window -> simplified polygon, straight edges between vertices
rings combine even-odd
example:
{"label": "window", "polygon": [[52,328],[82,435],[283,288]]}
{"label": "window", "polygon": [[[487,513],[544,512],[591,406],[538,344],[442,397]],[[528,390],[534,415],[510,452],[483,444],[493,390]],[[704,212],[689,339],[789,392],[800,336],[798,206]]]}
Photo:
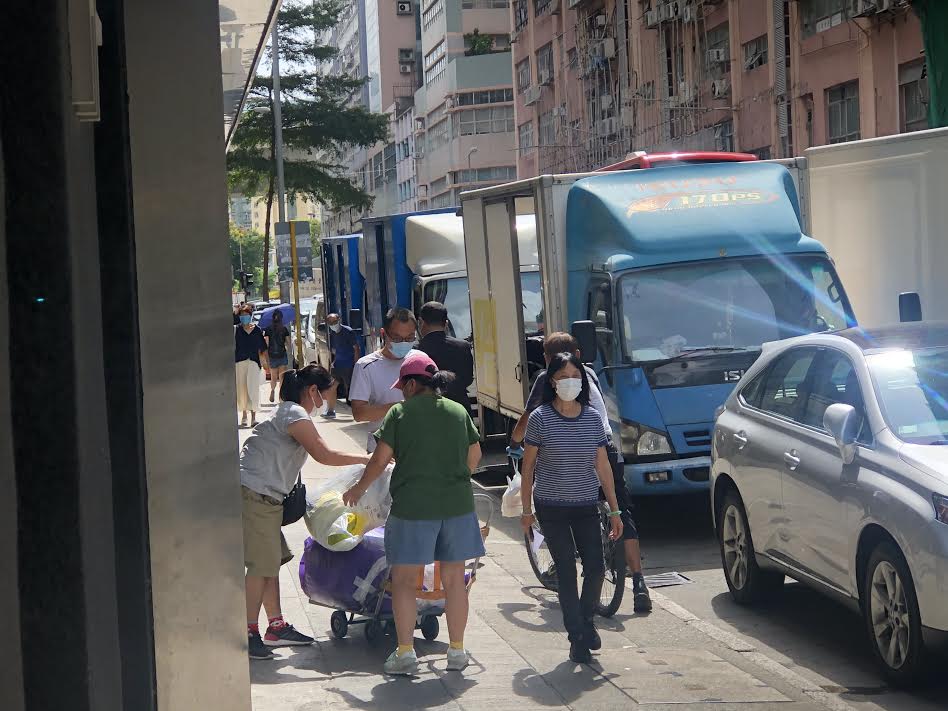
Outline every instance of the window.
{"label": "window", "polygon": [[429,207],[430,209],[434,209],[448,207],[453,204],[453,194],[450,190],[435,196],[430,200]]}
{"label": "window", "polygon": [[795,420],[800,420],[800,406],[805,397],[804,384],[817,354],[817,350],[810,348],[798,348],[789,351],[780,356],[770,368],[765,380],[760,399],[759,408],[767,412]]}
{"label": "window", "polygon": [[553,80],[554,76],[553,47],[551,42],[537,51],[537,68],[538,84],[544,84]]}
{"label": "window", "polygon": [[455,96],[455,101],[457,106],[470,106],[484,104],[513,102],[513,88],[508,88],[457,93]]}
{"label": "window", "polygon": [[901,66],[899,72],[900,128],[901,132],[909,132],[927,129],[929,127],[927,114],[927,103],[924,99],[927,79],[925,75],[924,60]]}
{"label": "window", "polygon": [[825,31],[840,24],[850,17],[850,0],[802,0],[800,12],[803,36],[807,37],[817,33]]}
{"label": "window", "polygon": [[847,356],[841,352],[833,350],[824,350],[817,361],[802,416],[802,423],[824,431],[823,417],[826,410],[830,405],[840,403],[851,405],[857,412],[860,424],[857,430],[862,436],[862,425],[865,421],[865,408],[860,384],[854,366]]}
{"label": "window", "polygon": [[539,137],[539,146],[551,146],[555,144],[555,131],[552,110],[539,115],[538,119]]}
{"label": "window", "polygon": [[449,142],[449,120],[443,119],[437,124],[429,128],[428,133],[428,149],[433,151]]}
{"label": "window", "polygon": [[426,85],[440,78],[444,74],[447,64],[445,40],[443,40],[425,56],[424,65],[425,83]]}
{"label": "window", "polygon": [[854,81],[830,89],[826,91],[828,127],[828,142],[832,144],[860,139],[858,82]]}
{"label": "window", "polygon": [[514,30],[519,33],[525,28],[529,20],[529,13],[527,0],[514,0],[514,4],[513,8],[514,12]]}
{"label": "window", "polygon": [[589,296],[588,311],[587,318],[594,323],[596,328],[598,351],[597,357],[601,360],[603,365],[609,364],[613,349],[612,332],[612,292],[611,285],[608,279],[598,279],[593,282]]}
{"label": "window", "polygon": [[719,68],[721,72],[726,73],[730,72],[729,24],[725,23],[707,31],[707,61],[712,69]]}
{"label": "window", "polygon": [[458,135],[474,135],[496,133],[505,133],[514,131],[514,110],[512,106],[471,109],[457,112],[455,120],[458,125]]}
{"label": "window", "polygon": [[422,14],[422,25],[424,30],[428,30],[433,23],[444,14],[444,0],[435,0],[433,3],[429,4]]}
{"label": "window", "polygon": [[726,120],[715,125],[714,130],[716,150],[730,152],[734,150],[733,124],[733,120]]}
{"label": "window", "polygon": [[740,398],[746,404],[752,407],[759,407],[759,402],[763,384],[768,374],[767,370],[759,374],[745,386],[740,389]]}
{"label": "window", "polygon": [[534,138],[533,121],[528,121],[518,126],[518,144],[520,151],[525,151],[534,148]]}
{"label": "window", "polygon": [[535,6],[535,16],[539,17],[542,15],[547,13],[553,7],[554,0],[534,0]]}
{"label": "window", "polygon": [[770,146],[765,146],[767,147],[763,147],[749,150],[748,152],[756,156],[760,160],[770,160],[772,157],[772,151]]}
{"label": "window", "polygon": [[749,41],[743,45],[744,59],[744,67],[745,71],[749,71],[767,64],[768,60],[768,38],[766,34]]}
{"label": "window", "polygon": [[521,93],[525,91],[531,84],[531,71],[530,60],[529,57],[516,65],[516,83],[517,91]]}
{"label": "window", "polygon": [[510,181],[516,178],[516,167],[512,166],[500,166],[498,167],[480,168],[455,171],[454,178],[454,184],[467,183]]}
{"label": "window", "polygon": [[462,9],[501,9],[509,7],[509,0],[462,0]]}
{"label": "window", "polygon": [[382,156],[383,156],[384,173],[383,182],[388,183],[394,181],[396,176],[396,151],[394,143],[390,143],[384,148]]}

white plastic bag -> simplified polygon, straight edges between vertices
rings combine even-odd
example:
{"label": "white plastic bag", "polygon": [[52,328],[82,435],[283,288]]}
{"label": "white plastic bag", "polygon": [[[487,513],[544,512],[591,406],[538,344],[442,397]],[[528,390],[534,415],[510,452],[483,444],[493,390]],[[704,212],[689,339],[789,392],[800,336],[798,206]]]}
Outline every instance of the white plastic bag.
{"label": "white plastic bag", "polygon": [[304,519],[310,534],[317,543],[330,551],[350,551],[361,542],[365,532],[384,524],[388,517],[391,507],[389,487],[392,470],[391,466],[371,485],[355,507],[349,507],[343,504],[342,495],[360,479],[365,469],[364,465],[354,465],[341,469],[337,475],[307,489],[307,510]]}
{"label": "white plastic bag", "polygon": [[501,508],[502,517],[520,517],[523,511],[521,493],[521,475],[518,470],[509,482],[508,486],[502,497]]}

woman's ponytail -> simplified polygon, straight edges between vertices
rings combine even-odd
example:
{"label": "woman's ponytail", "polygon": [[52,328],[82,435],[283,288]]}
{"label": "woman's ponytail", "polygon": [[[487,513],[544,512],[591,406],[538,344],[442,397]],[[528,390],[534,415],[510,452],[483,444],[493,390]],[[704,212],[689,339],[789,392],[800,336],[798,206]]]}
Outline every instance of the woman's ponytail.
{"label": "woman's ponytail", "polygon": [[442,370],[438,370],[431,378],[431,386],[438,395],[444,395],[447,390],[456,378],[455,374],[453,372]]}
{"label": "woman's ponytail", "polygon": [[320,392],[328,390],[332,383],[332,378],[326,369],[316,364],[310,364],[299,370],[289,370],[284,373],[280,389],[280,399],[285,402],[293,402],[300,404],[305,388],[315,385]]}

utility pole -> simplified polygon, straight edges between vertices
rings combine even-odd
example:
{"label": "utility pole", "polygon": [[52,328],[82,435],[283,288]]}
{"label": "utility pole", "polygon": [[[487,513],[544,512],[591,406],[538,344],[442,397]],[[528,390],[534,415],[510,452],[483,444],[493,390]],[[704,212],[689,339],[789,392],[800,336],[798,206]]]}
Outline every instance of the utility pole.
{"label": "utility pole", "polygon": [[278,222],[286,222],[285,205],[285,189],[283,155],[282,118],[280,79],[278,19],[274,19],[271,36],[272,52],[272,77],[273,99],[272,116],[274,127],[273,133],[274,141],[274,152],[276,167],[276,182],[278,206]]}

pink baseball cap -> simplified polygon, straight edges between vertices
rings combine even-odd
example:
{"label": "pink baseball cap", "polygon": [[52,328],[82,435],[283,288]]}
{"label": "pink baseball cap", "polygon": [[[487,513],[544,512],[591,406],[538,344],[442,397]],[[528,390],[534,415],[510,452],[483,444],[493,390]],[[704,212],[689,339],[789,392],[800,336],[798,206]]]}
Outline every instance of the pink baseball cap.
{"label": "pink baseball cap", "polygon": [[407,376],[417,375],[422,376],[433,376],[438,370],[437,366],[430,356],[423,352],[417,351],[413,351],[403,360],[400,370],[399,379],[392,385],[392,389],[401,389],[403,384],[403,379]]}

